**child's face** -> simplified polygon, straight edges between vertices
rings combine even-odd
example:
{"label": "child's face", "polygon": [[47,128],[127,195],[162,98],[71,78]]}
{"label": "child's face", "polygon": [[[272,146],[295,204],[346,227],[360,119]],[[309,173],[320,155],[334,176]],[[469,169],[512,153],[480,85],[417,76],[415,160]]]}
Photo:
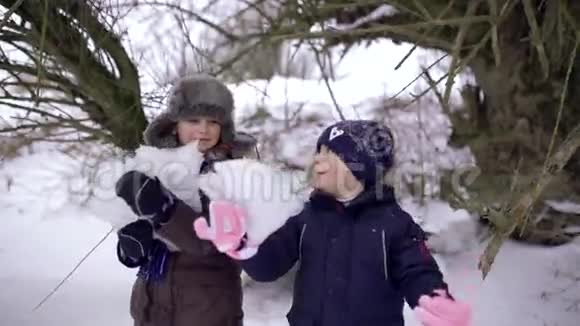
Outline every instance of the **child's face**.
{"label": "child's face", "polygon": [[314,188],[323,191],[336,197],[337,198],[347,198],[359,193],[362,191],[363,186],[354,176],[350,170],[346,165],[336,154],[329,150],[326,146],[322,146],[319,152],[315,156],[314,158],[312,182]]}
{"label": "child's face", "polygon": [[179,141],[182,144],[186,144],[199,139],[198,149],[203,153],[215,146],[219,141],[221,133],[221,125],[214,119],[200,117],[188,120],[178,121],[176,129]]}

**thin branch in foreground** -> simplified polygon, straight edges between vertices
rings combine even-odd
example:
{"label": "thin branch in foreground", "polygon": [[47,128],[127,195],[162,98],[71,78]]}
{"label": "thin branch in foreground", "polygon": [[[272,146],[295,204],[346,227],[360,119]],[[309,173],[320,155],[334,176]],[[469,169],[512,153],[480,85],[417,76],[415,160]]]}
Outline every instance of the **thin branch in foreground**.
{"label": "thin branch in foreground", "polygon": [[123,4],[117,5],[120,7],[132,7],[141,6],[162,7],[179,12],[190,17],[191,17],[216,31],[220,34],[227,38],[230,42],[238,41],[238,37],[235,35],[230,33],[216,23],[213,22],[205,18],[193,11],[176,4],[172,3],[166,3],[159,1],[157,1],[136,0],[130,3]]}
{"label": "thin branch in foreground", "polygon": [[[422,74],[420,74],[417,76],[402,89],[394,95],[389,98],[388,101],[394,100],[395,99],[406,90],[422,77]],[[444,59],[449,56],[449,54],[445,54],[442,56],[426,68],[424,69],[429,70],[439,63]]]}
{"label": "thin branch in foreground", "polygon": [[63,285],[91,254],[108,238],[110,234],[114,232],[115,229],[112,227],[93,248],[86,254],[64,278],[46,297],[41,300],[39,304],[32,309],[35,311],[38,309],[57,292],[59,288]]}
{"label": "thin branch in foreground", "polygon": [[[425,32],[425,37],[422,38],[417,41],[410,50],[395,67],[395,70],[398,70],[410,56],[418,47],[417,43],[418,44],[421,44],[429,34],[429,33],[433,31],[433,29],[432,29]],[[435,18],[439,20],[440,20],[444,18],[444,17],[448,11],[452,6],[454,1],[453,0],[449,2],[447,7]],[[428,19],[432,20],[432,17]]]}
{"label": "thin branch in foreground", "polygon": [[14,13],[20,6],[24,1],[25,0],[17,0],[11,8],[5,13],[3,18],[1,22],[0,23],[0,30],[4,27]]}
{"label": "thin branch in foreground", "polygon": [[411,55],[411,54],[419,47],[415,44],[401,60],[395,67],[394,70],[398,70]]}
{"label": "thin branch in foreground", "polygon": [[431,89],[436,90],[436,87],[444,80],[449,77],[449,73],[446,73],[436,81],[430,84],[428,88],[424,90],[420,93],[416,95],[412,94],[411,95],[413,98],[413,100],[406,104],[402,109],[403,110],[409,107],[418,101],[430,91],[433,90]]}
{"label": "thin branch in foreground", "polygon": [[[445,89],[443,96],[443,100],[448,107],[451,94],[452,88],[454,84],[456,73],[460,72],[456,68],[460,60],[460,52],[462,48],[468,29],[470,25],[470,22],[466,22],[466,23],[460,26],[459,31],[456,36],[455,42],[454,46],[452,50],[452,60],[449,71],[449,78],[447,78]],[[479,5],[480,0],[472,0],[469,4],[465,15],[470,16],[474,14]]]}
{"label": "thin branch in foreground", "polygon": [[498,13],[497,0],[487,0],[491,15],[493,16],[495,21],[492,25],[492,50],[496,66],[498,68],[501,63],[501,53],[499,45],[498,25],[497,21]]}
{"label": "thin branch in foreground", "polygon": [[535,14],[535,10],[530,0],[521,0],[523,5],[526,18],[531,29],[531,43],[536,49],[538,53],[538,59],[540,63],[542,70],[544,79],[549,77],[550,70],[549,65],[549,61],[545,50],[544,43],[542,37]]}
{"label": "thin branch in foreground", "polygon": [[561,95],[559,105],[556,123],[554,127],[552,136],[551,137],[544,165],[543,174],[546,171],[549,157],[550,157],[552,152],[561,119],[564,106],[565,100],[567,96],[569,82],[572,71],[577,54],[577,50],[580,42],[580,38],[577,38],[576,42],[571,55]]}
{"label": "thin branch in foreground", "polygon": [[[437,79],[436,86],[445,78],[449,78],[451,72],[454,76],[461,72],[475,57],[479,51],[489,40],[492,34],[490,29],[475,47],[473,47],[469,54],[468,54],[466,58],[459,62],[455,70],[447,73],[438,80]],[[426,94],[428,93],[431,88],[431,85],[430,87],[418,95],[414,97],[413,101],[407,104],[403,109],[408,107],[417,101]],[[448,101],[445,102],[448,103]]]}
{"label": "thin branch in foreground", "polygon": [[346,118],[343,113],[337,101],[329,81],[329,79],[324,69],[324,66],[320,57],[320,53],[311,40],[309,40],[308,43],[313,51],[314,51],[316,60],[321,72],[324,81],[335,108],[339,115],[341,120],[346,120]]}
{"label": "thin branch in foreground", "polygon": [[437,89],[437,83],[431,76],[428,70],[424,68],[423,69],[423,73],[428,84],[433,91],[437,98],[445,113],[449,115],[452,112],[450,111],[448,103],[445,102],[443,96]]}

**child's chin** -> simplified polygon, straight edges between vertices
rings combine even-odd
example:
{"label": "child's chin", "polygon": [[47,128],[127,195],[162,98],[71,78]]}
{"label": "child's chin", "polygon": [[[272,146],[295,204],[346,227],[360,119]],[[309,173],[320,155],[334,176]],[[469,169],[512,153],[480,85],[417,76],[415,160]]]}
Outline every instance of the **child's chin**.
{"label": "child's chin", "polygon": [[199,150],[203,152],[203,151],[210,150],[208,149],[212,148],[212,144],[210,142],[204,141],[200,141],[199,146],[198,145]]}
{"label": "child's chin", "polygon": [[317,191],[323,192],[332,195],[334,195],[334,191],[330,187],[326,186],[323,184],[315,184],[314,187]]}

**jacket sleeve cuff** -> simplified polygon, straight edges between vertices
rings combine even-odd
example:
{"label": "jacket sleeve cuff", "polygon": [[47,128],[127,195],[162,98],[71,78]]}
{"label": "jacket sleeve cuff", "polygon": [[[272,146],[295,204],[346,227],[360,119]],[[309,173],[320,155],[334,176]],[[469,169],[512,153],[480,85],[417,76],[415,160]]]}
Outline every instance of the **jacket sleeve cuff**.
{"label": "jacket sleeve cuff", "polygon": [[178,201],[172,210],[170,219],[165,223],[158,226],[156,233],[176,246],[178,250],[183,251],[195,256],[204,255],[212,244],[197,237],[193,228],[193,222],[201,215],[185,203],[181,201]]}
{"label": "jacket sleeve cuff", "polygon": [[117,256],[119,261],[125,266],[129,268],[134,268],[142,266],[147,260],[147,258],[145,257],[141,257],[143,258],[137,260],[132,258],[125,255],[121,247],[119,241],[117,244]]}

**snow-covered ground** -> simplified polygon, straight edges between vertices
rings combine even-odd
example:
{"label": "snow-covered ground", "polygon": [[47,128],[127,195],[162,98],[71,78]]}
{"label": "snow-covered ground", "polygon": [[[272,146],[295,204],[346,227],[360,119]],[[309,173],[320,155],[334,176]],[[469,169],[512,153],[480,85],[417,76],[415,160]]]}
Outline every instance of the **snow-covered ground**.
{"label": "snow-covered ground", "polygon": [[[0,325],[9,326],[44,325],[73,325],[77,326],[102,325],[131,325],[128,309],[130,291],[135,271],[126,269],[115,260],[115,235],[109,236],[61,288],[37,311],[32,310],[75,265],[109,231],[109,226],[101,221],[84,215],[80,212],[59,218],[44,219],[40,208],[43,199],[39,198],[20,208],[2,206],[2,227],[0,231]],[[477,258],[482,250],[482,244],[456,255],[439,257],[445,262],[446,276],[456,296],[473,304],[475,312],[475,325],[509,326],[514,325],[545,325],[576,326],[580,319],[579,304],[580,285],[569,278],[580,269],[580,248],[578,243],[556,248],[539,248],[508,242],[503,248],[488,278],[483,283],[476,268]],[[286,278],[272,284],[251,284],[246,288],[244,309],[248,326],[286,325],[284,316],[290,304],[291,278]],[[414,325],[412,314],[407,314],[409,325]]]}

